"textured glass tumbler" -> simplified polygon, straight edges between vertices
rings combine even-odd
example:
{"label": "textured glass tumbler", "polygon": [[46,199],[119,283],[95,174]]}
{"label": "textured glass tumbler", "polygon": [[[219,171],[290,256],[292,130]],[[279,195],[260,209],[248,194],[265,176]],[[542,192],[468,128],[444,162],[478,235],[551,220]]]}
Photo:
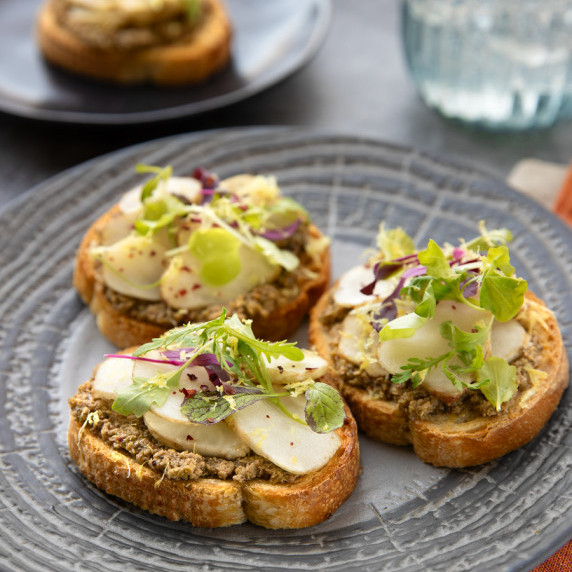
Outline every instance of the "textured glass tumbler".
{"label": "textured glass tumbler", "polygon": [[402,0],[402,36],[407,63],[412,77],[424,101],[443,115],[485,128],[497,130],[521,130],[552,125],[559,118],[572,115],[572,0]]}

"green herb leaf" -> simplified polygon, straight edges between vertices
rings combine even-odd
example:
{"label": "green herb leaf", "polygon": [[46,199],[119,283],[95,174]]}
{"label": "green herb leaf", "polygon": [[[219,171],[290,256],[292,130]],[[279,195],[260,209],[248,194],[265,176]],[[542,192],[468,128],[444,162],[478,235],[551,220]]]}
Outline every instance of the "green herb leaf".
{"label": "green herb leaf", "polygon": [[381,342],[399,338],[408,338],[413,336],[417,330],[425,324],[428,318],[420,316],[416,313],[412,313],[406,314],[387,323],[382,329],[379,334],[379,338]]}
{"label": "green herb leaf", "polygon": [[173,195],[165,195],[158,198],[151,197],[145,200],[143,207],[143,213],[141,217],[135,221],[134,226],[135,230],[140,234],[145,235],[157,232],[157,231],[172,224],[175,218],[185,216],[189,210],[186,205]]}
{"label": "green herb leaf", "polygon": [[489,274],[484,277],[481,287],[480,296],[480,306],[484,309],[490,310],[498,321],[504,322],[513,318],[518,312],[522,306],[524,301],[524,295],[527,290],[527,282],[521,279]]}
{"label": "green herb leaf", "polygon": [[491,269],[498,269],[506,276],[512,276],[515,269],[510,263],[510,258],[508,249],[506,246],[492,247],[487,253],[485,264]]}
{"label": "green herb leaf", "polygon": [[201,14],[202,10],[202,5],[200,0],[183,0],[186,9],[187,17],[191,23],[199,18]]}
{"label": "green herb leaf", "polygon": [[444,252],[435,241],[431,239],[426,250],[419,252],[418,257],[420,263],[427,268],[427,274],[435,278],[447,279],[453,276],[454,274],[449,264],[449,262]]}
{"label": "green herb leaf", "polygon": [[171,177],[172,173],[172,166],[163,167],[165,168],[141,164],[137,164],[135,168],[137,173],[153,173],[156,175],[150,179],[142,186],[141,201],[144,202],[150,197],[161,181],[165,181]]}
{"label": "green herb leaf", "polygon": [[441,363],[446,362],[456,354],[453,350],[435,357],[422,358],[410,358],[407,363],[401,367],[404,373],[394,374],[391,378],[392,382],[400,384],[412,379],[415,387],[421,383],[429,371]]}
{"label": "green herb leaf", "polygon": [[477,379],[481,383],[480,389],[490,403],[499,411],[503,403],[509,401],[516,392],[518,388],[516,376],[516,367],[509,365],[504,359],[493,356],[487,359],[482,367],[477,373]]}
{"label": "green herb leaf", "polygon": [[306,402],[305,411],[306,422],[312,430],[318,433],[326,433],[336,429],[342,426],[345,418],[344,404],[340,395],[334,388],[324,383],[316,382],[305,393]]}
{"label": "green herb leaf", "polygon": [[253,242],[256,249],[260,252],[272,263],[280,266],[290,272],[296,269],[300,263],[299,258],[290,251],[281,249],[273,242],[263,237],[258,236],[254,238]]}
{"label": "green herb leaf", "polygon": [[237,349],[244,362],[248,368],[254,375],[260,385],[271,391],[271,386],[266,367],[262,360],[260,359],[260,355],[247,342],[239,339]]}
{"label": "green herb leaf", "polygon": [[119,391],[111,409],[125,416],[132,414],[139,418],[146,413],[153,404],[160,406],[164,404],[172,387],[158,385],[151,380],[136,377],[131,385]]}
{"label": "green herb leaf", "polygon": [[433,278],[428,276],[421,276],[414,280],[402,295],[408,295],[416,305],[415,313],[422,317],[430,319],[433,318],[437,299],[435,294]]}
{"label": "green herb leaf", "polygon": [[451,320],[441,323],[439,327],[441,336],[448,340],[451,347],[455,349],[458,353],[463,352],[475,352],[477,347],[481,346],[487,342],[489,337],[492,324],[492,320],[490,320],[488,325],[480,324],[475,324],[476,332],[465,332],[453,324]]}

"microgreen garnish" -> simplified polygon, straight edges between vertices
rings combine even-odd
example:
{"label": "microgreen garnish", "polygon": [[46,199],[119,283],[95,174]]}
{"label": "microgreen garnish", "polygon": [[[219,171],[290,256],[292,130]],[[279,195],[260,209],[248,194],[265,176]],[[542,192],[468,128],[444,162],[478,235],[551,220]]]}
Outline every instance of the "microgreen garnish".
{"label": "microgreen garnish", "polygon": [[151,178],[145,183],[143,184],[141,194],[141,201],[143,202],[152,195],[153,192],[161,182],[164,182],[170,178],[172,174],[172,167],[168,166],[164,168],[142,164],[137,164],[135,168],[136,172],[141,174],[148,173],[153,173],[155,176]]}
{"label": "microgreen garnish", "polygon": [[241,267],[241,262],[239,254],[239,249],[241,242],[239,238],[223,229],[219,228],[212,228],[208,229],[198,229],[190,235],[188,247],[189,251],[202,262],[199,275],[203,283],[209,286],[221,286],[231,281],[239,274]]}
{"label": "microgreen garnish", "polygon": [[177,217],[185,217],[189,211],[188,207],[183,202],[173,195],[166,194],[158,197],[149,196],[143,203],[143,212],[141,217],[136,220],[134,225],[135,229],[139,234],[146,235],[150,235],[157,232],[163,228],[170,228]]}
{"label": "microgreen garnish", "polygon": [[[199,276],[201,284],[209,288],[218,288],[238,279],[241,283],[249,281],[242,270],[246,267],[258,268],[251,273],[261,281],[277,275],[279,267],[291,272],[299,266],[301,260],[282,242],[296,234],[309,217],[305,209],[292,198],[282,196],[274,178],[259,176],[248,178],[235,191],[232,182],[225,188],[216,175],[202,168],[194,169],[193,176],[202,187],[195,193],[177,195],[177,185],[170,186],[168,182],[172,175],[172,168],[138,164],[135,169],[138,173],[152,175],[141,185],[137,217],[132,223],[133,231],[125,240],[142,237],[160,246],[160,254],[165,272],[171,279],[182,266]],[[140,284],[129,279],[123,265],[114,265],[111,258],[106,256],[109,249],[117,247],[121,253],[123,244],[120,240],[112,245],[93,247],[92,252],[107,268],[134,290],[154,289],[161,284],[161,280],[148,284]]]}
{"label": "microgreen garnish", "polygon": [[401,384],[411,380],[414,388],[418,386],[423,380],[427,373],[438,365],[454,356],[454,352],[452,351],[433,358],[427,358],[423,359],[419,358],[410,358],[407,364],[401,367],[403,371],[402,373],[393,375],[391,381],[398,384]]}
{"label": "microgreen garnish", "polygon": [[[213,423],[221,421],[234,412],[263,399],[269,399],[294,420],[301,421],[285,407],[279,398],[298,394],[298,384],[287,385],[277,392],[269,378],[266,363],[272,358],[282,356],[294,361],[304,360],[304,353],[292,343],[284,342],[271,343],[255,338],[249,322],[243,322],[235,315],[227,318],[224,310],[219,317],[206,323],[192,324],[172,330],[137,349],[131,359],[158,360],[154,357],[150,359],[144,357],[148,352],[155,351],[166,358],[163,363],[174,365],[176,369],[168,373],[159,373],[148,379],[135,378],[133,384],[118,393],[112,408],[124,415],[133,414],[140,417],[154,404],[160,405],[166,401],[170,391],[179,387],[181,376],[189,366],[203,366],[215,376],[209,376],[216,390],[205,389],[185,397],[181,410],[192,423]],[[304,380],[306,423],[316,432],[328,432],[341,426],[345,417],[343,403],[337,392],[326,384]]]}
{"label": "microgreen garnish", "polygon": [[[443,250],[435,241],[430,240],[426,249],[421,251],[415,256],[410,255],[390,261],[379,269],[390,268],[392,273],[402,272],[401,278],[395,292],[386,300],[386,307],[398,297],[410,300],[415,304],[413,316],[409,314],[374,325],[380,332],[380,340],[410,337],[432,317],[436,303],[441,300],[453,300],[474,308],[489,310],[500,322],[512,319],[522,306],[527,285],[525,280],[513,276],[515,270],[510,263],[508,249],[505,245],[493,246],[484,257],[478,252],[458,248]],[[491,236],[498,238],[510,236],[509,231],[497,231],[486,235],[488,242],[493,240]],[[477,240],[467,244],[482,245],[482,240]],[[374,278],[377,280],[383,273],[379,270]],[[372,285],[368,285],[368,293],[374,292]]]}
{"label": "microgreen garnish", "polygon": [[192,232],[188,244],[167,252],[172,256],[188,250],[201,262],[200,276],[207,286],[221,286],[233,280],[240,271],[242,262],[237,249],[241,244],[259,252],[271,263],[292,271],[299,265],[299,259],[292,252],[279,248],[276,242],[292,236],[300,226],[301,221],[308,218],[305,210],[291,198],[281,197],[275,183],[262,177],[254,177],[253,188],[262,198],[253,199],[248,193],[241,197],[226,190],[216,176],[203,169],[195,169],[193,175],[203,187],[199,204],[186,204],[176,196],[166,193],[156,192],[162,181],[166,181],[171,175],[171,167],[163,168],[144,165],[138,165],[137,170],[142,173],[153,173],[154,177],[144,184],[141,195],[143,207],[141,216],[134,222],[135,231],[143,235],[151,235],[167,227],[173,234],[176,221],[189,219],[200,222],[201,228]]}
{"label": "microgreen garnish", "polygon": [[[503,322],[514,318],[522,306],[527,286],[525,279],[515,277],[506,243],[512,239],[512,234],[506,229],[489,231],[480,223],[481,236],[455,247],[448,245],[441,247],[434,240],[429,241],[426,248],[416,253],[410,251],[411,244],[404,237],[402,231],[391,234],[381,226],[378,242],[380,257],[374,267],[374,280],[361,291],[372,295],[377,281],[394,276],[400,277],[393,293],[384,300],[373,314],[372,326],[378,331],[381,343],[391,340],[411,337],[430,320],[434,318],[436,305],[441,301],[448,300],[465,305],[475,310],[490,311],[490,321],[475,324],[470,332],[463,331],[449,321],[440,324],[440,335],[447,340],[451,350],[434,357],[412,357],[391,380],[395,383],[411,382],[414,388],[422,383],[429,372],[439,366],[456,388],[480,389],[487,399],[497,410],[515,394],[517,386],[515,369],[504,360],[496,357],[484,358],[493,320]],[[408,310],[399,313],[400,305]],[[392,252],[399,254],[390,258]]]}

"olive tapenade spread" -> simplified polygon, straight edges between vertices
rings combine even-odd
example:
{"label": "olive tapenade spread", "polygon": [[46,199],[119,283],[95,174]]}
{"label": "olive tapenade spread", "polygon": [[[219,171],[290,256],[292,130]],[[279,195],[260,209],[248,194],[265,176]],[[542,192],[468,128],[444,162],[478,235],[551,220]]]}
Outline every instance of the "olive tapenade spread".
{"label": "olive tapenade spread", "polygon": [[[87,382],[81,386],[75,396],[69,399],[72,417],[83,427],[80,431],[89,431],[98,437],[109,446],[131,456],[137,463],[147,466],[157,472],[158,478],[164,477],[177,480],[195,480],[203,478],[215,478],[240,482],[261,479],[274,484],[287,484],[295,482],[297,476],[285,471],[259,455],[252,454],[232,460],[215,457],[209,457],[188,451],[177,451],[161,444],[150,434],[142,418],[132,416],[126,417],[117,413],[111,409],[112,400],[95,398],[92,391],[92,382]],[[81,444],[81,433],[78,437]]]}

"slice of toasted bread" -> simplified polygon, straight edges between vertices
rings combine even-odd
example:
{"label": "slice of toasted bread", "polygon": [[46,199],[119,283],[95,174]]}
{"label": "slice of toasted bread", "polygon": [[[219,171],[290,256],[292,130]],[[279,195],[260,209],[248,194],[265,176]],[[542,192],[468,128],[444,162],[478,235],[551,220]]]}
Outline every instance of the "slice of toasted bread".
{"label": "slice of toasted bread", "polygon": [[[98,328],[105,337],[119,347],[139,345],[159,336],[166,330],[178,324],[158,324],[150,320],[144,320],[119,311],[114,307],[106,295],[106,287],[98,276],[95,262],[90,253],[90,248],[99,244],[101,232],[107,221],[118,209],[117,204],[92,224],[84,236],[78,250],[74,272],[74,285],[84,302],[88,304],[97,321]],[[296,297],[287,296],[269,312],[265,313],[258,309],[249,311],[248,305],[240,309],[232,302],[225,306],[230,313],[237,311],[241,318],[253,319],[253,333],[260,338],[272,341],[287,339],[296,331],[302,319],[328,287],[330,275],[330,249],[325,247],[319,260],[311,262],[307,274],[300,271]],[[321,232],[311,224],[309,232],[313,237],[322,237]],[[212,309],[214,315],[220,314],[220,306]]]}
{"label": "slice of toasted bread", "polygon": [[186,38],[172,43],[145,48],[124,50],[99,48],[88,44],[60,23],[56,16],[52,1],[48,0],[42,6],[38,15],[37,28],[37,40],[44,57],[50,62],[73,73],[101,80],[123,84],[154,83],[160,85],[177,85],[197,83],[204,81],[229,63],[231,55],[231,26],[223,5],[217,0],[205,0],[205,16],[198,27]]}
{"label": "slice of toasted bread", "polygon": [[[177,480],[169,478],[139,462],[125,450],[114,448],[87,424],[82,424],[72,415],[68,432],[68,444],[71,457],[83,474],[99,488],[109,493],[152,513],[166,517],[171,520],[184,520],[201,527],[220,527],[249,522],[268,528],[300,528],[316,525],[331,516],[353,491],[360,471],[359,460],[359,446],[355,422],[346,406],[347,417],[344,424],[337,432],[341,440],[340,448],[323,468],[297,478],[291,483],[283,484],[257,479],[240,482],[231,479],[201,478],[194,480]],[[125,424],[133,422],[126,417]],[[88,386],[89,381],[80,390]]]}
{"label": "slice of toasted bread", "polygon": [[[529,291],[526,296],[527,304],[541,310],[543,318],[536,320],[523,317],[533,341],[541,346],[540,357],[533,368],[546,374],[530,376],[530,386],[518,392],[502,409],[498,415],[488,416],[473,416],[469,419],[464,420],[447,411],[421,418],[409,413],[408,403],[380,399],[372,396],[368,389],[347,384],[341,375],[337,375],[337,386],[349,405],[361,431],[379,441],[399,445],[412,444],[415,452],[423,461],[437,466],[458,467],[478,465],[499,457],[522,446],[534,438],[546,423],[558,404],[569,378],[569,363],[555,316]],[[310,321],[310,341],[319,353],[331,363],[335,365],[334,355],[339,336],[335,327],[325,327],[322,318],[331,298],[330,293],[326,293],[312,310]]]}

